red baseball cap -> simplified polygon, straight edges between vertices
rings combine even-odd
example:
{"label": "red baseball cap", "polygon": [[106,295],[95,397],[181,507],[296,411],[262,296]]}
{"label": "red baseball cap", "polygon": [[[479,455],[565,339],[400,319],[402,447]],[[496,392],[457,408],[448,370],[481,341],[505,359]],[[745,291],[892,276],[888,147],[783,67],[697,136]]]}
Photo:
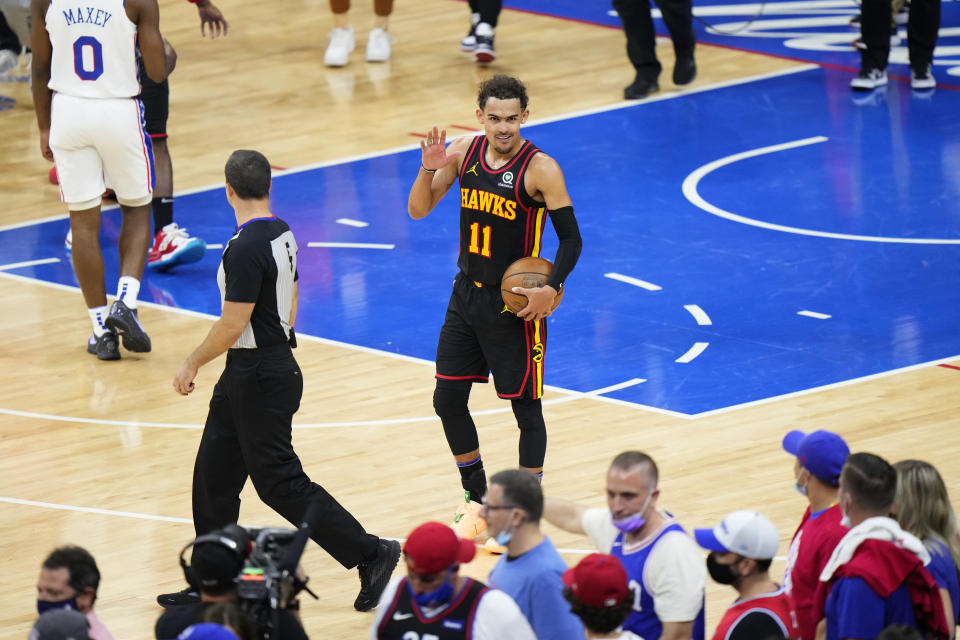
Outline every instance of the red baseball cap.
{"label": "red baseball cap", "polygon": [[606,608],[621,604],[628,595],[628,576],[620,561],[612,555],[594,553],[585,557],[574,567],[564,573],[563,582],[571,589],[572,595],[588,606]]}
{"label": "red baseball cap", "polygon": [[406,540],[403,548],[409,570],[417,574],[430,574],[445,570],[454,565],[466,563],[474,558],[477,549],[472,541],[459,538],[449,526],[436,522],[427,522],[414,529]]}

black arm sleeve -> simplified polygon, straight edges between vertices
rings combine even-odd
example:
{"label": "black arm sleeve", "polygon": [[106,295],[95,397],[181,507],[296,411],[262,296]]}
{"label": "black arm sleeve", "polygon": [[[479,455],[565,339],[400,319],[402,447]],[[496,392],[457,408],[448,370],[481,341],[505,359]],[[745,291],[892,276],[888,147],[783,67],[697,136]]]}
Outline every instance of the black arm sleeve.
{"label": "black arm sleeve", "polygon": [[773,637],[782,637],[784,632],[776,620],[766,613],[758,611],[752,611],[742,618],[728,634],[728,640],[755,640]]}
{"label": "black arm sleeve", "polygon": [[559,292],[565,280],[578,261],[582,246],[582,240],[572,206],[566,206],[558,209],[549,211],[550,218],[559,240],[559,244],[556,254],[552,271],[546,284],[552,287]]}

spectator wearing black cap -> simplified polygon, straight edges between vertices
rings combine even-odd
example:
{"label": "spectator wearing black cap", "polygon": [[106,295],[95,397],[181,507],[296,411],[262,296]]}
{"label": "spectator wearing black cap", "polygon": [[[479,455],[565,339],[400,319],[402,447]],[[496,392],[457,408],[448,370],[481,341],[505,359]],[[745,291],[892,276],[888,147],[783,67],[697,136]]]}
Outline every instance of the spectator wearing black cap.
{"label": "spectator wearing black cap", "polygon": [[726,515],[719,524],[711,529],[696,529],[694,534],[698,544],[711,552],[707,559],[708,572],[714,581],[732,586],[738,591],[738,598],[726,612],[714,633],[713,640],[753,640],[772,637],[797,637],[798,631],[795,614],[789,595],[770,578],[768,569],[779,547],[779,535],[773,523],[762,514],[752,511],[737,511]]}
{"label": "spectator wearing black cap", "polygon": [[71,609],[55,609],[42,614],[35,622],[27,640],[89,640],[87,618],[81,613]]}
{"label": "spectator wearing black cap", "polygon": [[[199,590],[200,602],[168,607],[155,624],[155,636],[157,640],[172,640],[193,624],[202,622],[208,609],[221,602],[239,602],[235,580],[242,570],[247,553],[248,539],[239,527],[233,525],[225,529],[202,536],[194,543],[190,568],[193,583]],[[307,636],[295,613],[282,607],[277,613],[277,640],[307,640]]]}
{"label": "spectator wearing black cap", "polygon": [[536,636],[516,603],[504,592],[490,588],[481,582],[459,575],[459,566],[473,559],[477,549],[472,541],[459,538],[449,526],[435,522],[428,522],[417,527],[409,536],[403,548],[403,557],[407,567],[407,577],[392,579],[383,592],[376,610],[376,617],[370,629],[370,639],[405,640],[409,638],[471,638],[475,640],[536,640]]}
{"label": "spectator wearing black cap", "polygon": [[871,453],[857,453],[849,456],[841,474],[839,496],[844,524],[851,529],[835,548],[822,573],[816,595],[816,618],[823,620],[817,633],[829,640],[874,638],[891,624],[897,623],[918,629],[929,640],[949,640],[953,624],[948,624],[937,583],[924,566],[930,562],[930,555],[921,540],[904,530],[889,516],[896,492],[897,473],[887,461]]}
{"label": "spectator wearing black cap", "polygon": [[571,612],[579,618],[583,624],[588,639],[643,640],[640,636],[622,629],[622,625],[632,610],[636,592],[629,587],[627,573],[618,559],[611,555],[595,553],[585,557],[574,567],[566,571],[563,576],[564,587],[563,595],[570,604]]}
{"label": "spectator wearing black cap", "polygon": [[57,609],[70,609],[78,611],[85,616],[89,625],[89,635],[92,640],[113,640],[112,636],[105,626],[96,615],[94,610],[100,578],[100,573],[93,557],[88,551],[78,546],[68,545],[56,549],[50,553],[43,563],[37,585],[38,598],[37,609],[40,614]]}
{"label": "spectator wearing black cap", "polygon": [[839,475],[849,454],[849,447],[840,435],[824,430],[818,430],[808,434],[794,429],[783,438],[782,447],[795,457],[793,471],[795,481],[794,488],[807,499],[808,504],[788,550],[783,585],[792,600],[797,616],[800,640],[814,640],[817,622],[814,612],[814,594],[819,583],[819,576],[837,543],[847,534],[847,528],[840,524],[842,516],[838,502]]}

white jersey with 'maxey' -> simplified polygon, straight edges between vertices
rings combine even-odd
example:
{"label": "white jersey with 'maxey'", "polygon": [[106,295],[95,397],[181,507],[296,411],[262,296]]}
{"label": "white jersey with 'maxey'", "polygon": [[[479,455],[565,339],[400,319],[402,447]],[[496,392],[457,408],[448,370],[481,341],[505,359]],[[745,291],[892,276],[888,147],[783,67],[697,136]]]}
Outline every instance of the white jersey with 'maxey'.
{"label": "white jersey with 'maxey'", "polygon": [[136,54],[137,25],[131,22],[124,9],[124,0],[51,0],[45,18],[52,49],[50,89],[62,94],[86,98],[132,98],[140,93]]}

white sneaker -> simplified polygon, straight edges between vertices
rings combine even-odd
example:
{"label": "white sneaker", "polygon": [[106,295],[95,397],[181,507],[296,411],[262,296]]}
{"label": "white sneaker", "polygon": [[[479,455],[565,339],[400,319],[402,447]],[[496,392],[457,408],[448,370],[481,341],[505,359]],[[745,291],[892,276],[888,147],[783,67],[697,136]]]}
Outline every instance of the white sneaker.
{"label": "white sneaker", "polygon": [[871,91],[877,88],[887,85],[887,75],[884,70],[874,69],[861,71],[851,82],[851,89],[858,91]]}
{"label": "white sneaker", "polygon": [[18,53],[8,49],[0,50],[0,75],[4,75],[18,67],[20,63],[20,58]]}
{"label": "white sneaker", "polygon": [[467,52],[472,52],[476,47],[477,42],[475,32],[476,27],[480,20],[480,13],[471,13],[470,23],[471,23],[470,29],[467,35],[461,40],[460,47],[461,50]]}
{"label": "white sneaker", "polygon": [[473,51],[476,61],[482,63],[489,63],[494,61],[496,57],[494,46],[494,28],[487,23],[481,22],[475,28],[476,45]]}
{"label": "white sneaker", "polygon": [[332,67],[341,67],[347,65],[349,54],[354,50],[355,44],[352,26],[345,29],[335,28],[330,32],[329,39],[330,41],[325,53],[324,60],[324,65]]}
{"label": "white sneaker", "polygon": [[912,69],[911,74],[911,86],[913,89],[920,90],[932,89],[936,87],[936,81],[932,73],[930,65],[926,65],[926,67],[922,69]]}
{"label": "white sneaker", "polygon": [[391,53],[391,37],[385,29],[379,28],[374,28],[369,32],[366,48],[366,60],[369,62],[384,62],[389,60]]}

